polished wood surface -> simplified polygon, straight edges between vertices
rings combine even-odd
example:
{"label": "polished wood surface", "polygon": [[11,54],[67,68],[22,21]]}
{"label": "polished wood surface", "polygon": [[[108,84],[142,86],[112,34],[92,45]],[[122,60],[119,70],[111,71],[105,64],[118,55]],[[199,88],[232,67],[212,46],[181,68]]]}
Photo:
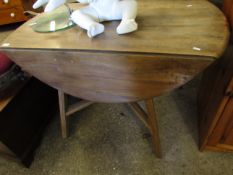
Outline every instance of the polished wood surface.
{"label": "polished wood surface", "polygon": [[[33,32],[29,25],[33,22],[30,21],[19,28],[17,32],[13,33],[5,42],[10,44],[10,48],[52,49],[65,50],[69,49],[89,52],[90,51],[118,52],[141,53],[155,53],[189,55],[197,55],[218,58],[223,52],[227,43],[228,37],[228,33],[227,22],[224,16],[214,5],[207,1],[199,0],[144,0],[138,0],[139,6],[137,21],[139,25],[139,30],[130,34],[118,36],[116,33],[116,28],[119,22],[110,22],[105,24],[106,29],[105,33],[93,39],[88,38],[85,31],[77,27],[65,31],[47,34],[41,34]],[[72,8],[79,8],[79,4],[77,6]]]}
{"label": "polished wood surface", "polygon": [[228,31],[226,19],[223,15],[217,8],[207,1],[200,0],[190,1],[181,0],[177,1],[145,0],[139,2],[139,14],[137,20],[140,27],[138,31],[127,35],[118,36],[114,30],[119,22],[107,23],[105,33],[93,39],[88,38],[85,31],[77,27],[56,33],[44,34],[34,32],[29,25],[34,22],[31,20],[18,29],[3,42],[0,49],[24,69],[41,80],[58,89],[62,89],[66,93],[91,101],[106,102],[132,102],[144,99],[148,99],[174,89],[184,84],[204,69],[222,54],[228,39]]}
{"label": "polished wood surface", "polygon": [[2,25],[19,22],[25,21],[29,19],[28,17],[24,15],[24,11],[28,10],[32,10],[32,4],[36,1],[34,0],[9,0],[5,2],[3,1],[5,0],[1,0],[0,3],[0,25]]}
{"label": "polished wood surface", "polygon": [[91,101],[104,102],[131,102],[150,98],[172,90],[184,84],[209,65],[213,60],[208,58],[173,56],[136,54],[98,53],[91,53],[72,51],[63,52],[65,51],[31,50],[19,50],[11,49],[5,53],[18,64],[22,66],[24,70],[29,72],[41,80],[54,87],[62,89],[67,93],[74,96]]}

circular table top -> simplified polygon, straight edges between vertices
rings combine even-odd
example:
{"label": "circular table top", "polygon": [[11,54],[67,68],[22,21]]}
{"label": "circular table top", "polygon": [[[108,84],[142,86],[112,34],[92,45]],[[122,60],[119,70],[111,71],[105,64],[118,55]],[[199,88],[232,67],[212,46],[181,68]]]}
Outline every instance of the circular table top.
{"label": "circular table top", "polygon": [[[174,89],[184,84],[203,70],[216,59],[220,57],[225,50],[229,37],[228,24],[224,16],[220,10],[208,1],[202,0],[138,0],[139,10],[137,21],[139,25],[138,31],[125,35],[117,35],[115,31],[119,21],[105,23],[106,29],[104,34],[92,39],[88,38],[85,31],[77,27],[72,28],[64,31],[46,34],[38,33],[34,32],[30,26],[34,20],[30,20],[15,31],[2,43],[0,49],[4,52],[25,70],[46,83],[67,93],[87,100],[103,102],[123,102],[136,101],[153,97]],[[75,9],[82,7],[78,4],[75,4],[71,7]]]}
{"label": "circular table top", "polygon": [[[93,39],[88,38],[85,31],[77,27],[65,31],[46,34],[36,33],[31,29],[30,25],[33,21],[28,22],[19,28],[17,32],[13,33],[4,43],[9,43],[11,48],[29,48],[33,49],[37,48],[44,49],[70,49],[86,51],[108,51],[121,52],[154,53],[192,55],[197,55],[218,58],[223,52],[227,43],[229,34],[227,21],[222,13],[219,9],[209,2],[204,0],[138,0],[138,14],[137,21],[139,25],[138,31],[130,34],[118,36],[115,30],[119,22],[109,22],[104,24],[106,28],[105,33]],[[77,9],[83,6],[78,4],[73,4],[71,8]]]}

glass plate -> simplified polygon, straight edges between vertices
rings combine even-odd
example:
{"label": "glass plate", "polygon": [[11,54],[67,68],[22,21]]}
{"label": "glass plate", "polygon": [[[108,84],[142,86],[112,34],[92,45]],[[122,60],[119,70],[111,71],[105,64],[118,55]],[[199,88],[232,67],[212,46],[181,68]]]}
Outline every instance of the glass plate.
{"label": "glass plate", "polygon": [[53,11],[48,13],[44,13],[39,16],[41,17],[36,18],[30,25],[34,31],[42,33],[45,33],[54,32],[70,28],[76,25],[72,22],[70,18],[72,11],[68,6],[69,5],[64,5],[60,7]]}

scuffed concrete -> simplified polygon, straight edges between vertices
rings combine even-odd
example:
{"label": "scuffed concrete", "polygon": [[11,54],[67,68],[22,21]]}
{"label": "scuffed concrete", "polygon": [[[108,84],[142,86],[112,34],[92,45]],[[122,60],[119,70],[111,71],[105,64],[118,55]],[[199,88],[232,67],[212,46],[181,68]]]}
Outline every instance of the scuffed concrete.
{"label": "scuffed concrete", "polygon": [[157,159],[152,152],[149,132],[137,118],[133,114],[125,104],[95,104],[71,117],[71,136],[67,139],[62,139],[60,135],[59,119],[58,115],[48,128],[42,143],[37,152],[35,160],[30,169],[26,169],[13,162],[0,158],[0,174],[9,175],[82,175],[142,175],[170,175],[187,174],[192,175],[197,174],[212,175],[216,175],[220,174],[229,175],[233,174],[233,154],[227,153],[203,152],[199,152],[197,145],[198,136],[197,129],[196,96],[199,79],[196,79],[183,88],[163,96],[155,99],[156,108],[159,122],[160,134],[163,152],[163,159]]}

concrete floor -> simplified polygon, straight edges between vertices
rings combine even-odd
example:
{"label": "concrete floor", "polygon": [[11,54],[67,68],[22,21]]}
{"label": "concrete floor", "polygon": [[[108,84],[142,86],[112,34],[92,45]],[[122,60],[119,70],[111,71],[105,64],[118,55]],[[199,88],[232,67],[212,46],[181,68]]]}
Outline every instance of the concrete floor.
{"label": "concrete floor", "polygon": [[71,118],[71,136],[67,139],[62,139],[60,135],[59,120],[57,115],[46,131],[44,138],[41,145],[37,151],[35,159],[30,169],[24,168],[16,163],[0,158],[0,174],[3,175],[98,175],[175,175],[183,174],[196,175],[233,175],[233,154],[227,153],[204,152],[202,153],[198,151],[197,140],[198,140],[196,104],[196,96],[199,79],[196,79],[181,89],[154,99],[158,116],[161,140],[163,152],[163,158],[158,160],[152,152],[150,138],[146,129],[125,104],[96,104],[75,115]]}
{"label": "concrete floor", "polygon": [[[71,119],[71,136],[67,139],[62,139],[60,135],[59,118],[58,114],[47,129],[41,145],[36,152],[35,160],[30,169],[24,168],[16,163],[0,158],[0,175],[100,175],[173,175],[187,174],[192,175],[196,174],[201,175],[233,175],[233,154],[227,153],[206,152],[200,153],[197,146],[198,138],[196,102],[196,97],[199,81],[198,77],[180,89],[176,90],[160,97],[155,98],[156,107],[159,123],[160,134],[163,152],[163,159],[156,158],[152,151],[149,133],[139,120],[137,119],[126,105],[122,104],[95,104],[88,108],[74,115]],[[4,39],[11,31],[16,26],[6,26],[0,28],[0,41]]]}

